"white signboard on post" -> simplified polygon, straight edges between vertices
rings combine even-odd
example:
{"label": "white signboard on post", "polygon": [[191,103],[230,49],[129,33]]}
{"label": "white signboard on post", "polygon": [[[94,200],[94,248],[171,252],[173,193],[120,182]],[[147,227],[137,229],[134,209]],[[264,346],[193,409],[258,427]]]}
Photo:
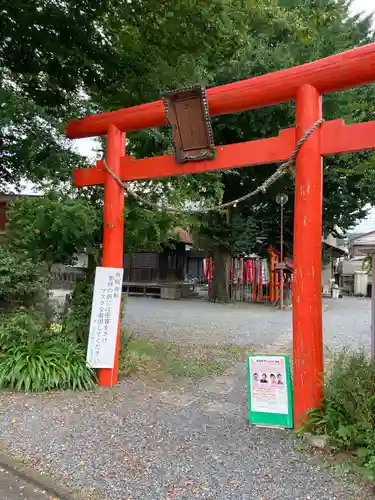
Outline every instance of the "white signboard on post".
{"label": "white signboard on post", "polygon": [[87,355],[86,361],[89,366],[93,368],[113,368],[115,355],[116,343],[121,301],[123,269],[117,268],[97,267],[96,270],[94,292],[92,306],[89,336]]}

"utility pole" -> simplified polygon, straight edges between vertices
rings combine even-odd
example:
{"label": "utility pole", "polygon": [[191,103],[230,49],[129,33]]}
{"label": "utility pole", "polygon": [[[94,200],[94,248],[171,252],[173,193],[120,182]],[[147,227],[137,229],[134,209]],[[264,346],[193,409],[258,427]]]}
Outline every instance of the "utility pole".
{"label": "utility pole", "polygon": [[276,201],[280,206],[280,310],[284,310],[284,262],[283,241],[283,237],[284,215],[284,206],[288,200],[288,196],[283,193],[276,196]]}

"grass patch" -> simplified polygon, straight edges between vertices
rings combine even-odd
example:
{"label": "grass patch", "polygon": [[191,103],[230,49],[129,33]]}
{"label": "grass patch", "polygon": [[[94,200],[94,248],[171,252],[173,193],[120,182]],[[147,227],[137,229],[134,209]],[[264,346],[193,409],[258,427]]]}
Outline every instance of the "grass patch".
{"label": "grass patch", "polygon": [[87,390],[93,389],[96,377],[94,371],[86,366],[86,353],[84,347],[75,340],[46,328],[44,317],[23,307],[11,313],[0,317],[0,389],[9,389],[18,391],[35,392],[59,389]]}
{"label": "grass patch", "polygon": [[236,362],[240,361],[246,352],[250,352],[252,348],[241,347],[230,345],[198,345],[192,344],[184,345],[163,341],[151,341],[140,339],[129,339],[121,353],[119,369],[122,376],[126,376],[132,372],[137,371],[145,375],[158,380],[165,380],[166,378],[179,379],[187,378],[198,379],[209,376],[217,376],[221,375]]}
{"label": "grass patch", "polygon": [[207,376],[217,376],[223,374],[228,367],[228,365],[223,361],[218,361],[213,359],[201,360],[185,358],[187,359],[171,359],[166,368],[168,373],[174,378],[181,378],[185,377],[194,378],[201,378]]}

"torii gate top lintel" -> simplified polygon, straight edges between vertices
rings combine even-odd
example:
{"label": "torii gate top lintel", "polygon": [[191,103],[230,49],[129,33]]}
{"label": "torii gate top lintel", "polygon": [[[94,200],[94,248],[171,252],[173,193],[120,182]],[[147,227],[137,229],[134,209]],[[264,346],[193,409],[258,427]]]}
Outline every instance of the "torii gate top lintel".
{"label": "torii gate top lintel", "polygon": [[[166,125],[164,102],[159,101],[73,120],[65,127],[68,138],[80,138],[107,135],[106,161],[110,170],[105,170],[99,161],[96,168],[75,169],[74,178],[77,187],[104,183],[103,267],[123,267],[124,217],[124,189],[115,178],[128,181],[269,163],[279,162],[288,158],[299,140],[322,119],[322,94],[338,91],[375,81],[375,43],[373,43],[311,63],[207,90],[209,113],[213,116],[273,105],[292,100],[296,100],[296,127],[281,131],[277,137],[217,147],[215,159],[178,164],[172,155],[137,160],[125,155],[125,131]],[[320,405],[323,397],[322,378],[324,369],[322,331],[321,266],[323,155],[375,148],[375,121],[345,126],[342,120],[333,120],[323,124],[306,139],[296,157],[294,235],[293,344],[294,391],[294,416],[296,426],[300,425],[307,411]],[[102,386],[117,383],[120,330],[119,328],[113,368],[99,369],[99,381]],[[373,315],[375,319],[375,298]]]}
{"label": "torii gate top lintel", "polygon": [[[316,88],[320,94],[335,92],[375,81],[375,42],[310,63],[233,83],[208,89],[207,93],[210,116],[233,113],[277,104],[295,99],[299,88],[305,84],[309,84]],[[69,122],[66,127],[66,135],[70,138],[80,138],[106,135],[110,125],[114,125],[123,132],[166,125],[164,105],[162,99],[153,102],[109,112],[93,115]]]}

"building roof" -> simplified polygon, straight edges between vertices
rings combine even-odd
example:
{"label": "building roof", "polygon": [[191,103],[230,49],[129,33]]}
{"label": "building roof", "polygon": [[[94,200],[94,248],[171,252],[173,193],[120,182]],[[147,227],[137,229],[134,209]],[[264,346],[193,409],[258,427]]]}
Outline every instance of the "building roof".
{"label": "building roof", "polygon": [[338,257],[346,255],[347,253],[346,249],[339,247],[335,245],[330,244],[325,241],[322,242],[324,250],[330,250],[332,255],[332,257]]}
{"label": "building roof", "polygon": [[14,194],[6,193],[8,194],[2,193],[0,193],[0,202],[9,202],[17,198],[32,198],[41,197],[40,195],[36,194]]}
{"label": "building roof", "polygon": [[177,228],[172,228],[169,232],[169,236],[181,242],[189,245],[193,245],[193,240],[192,236],[189,232],[184,229],[180,227],[175,227]]}
{"label": "building roof", "polygon": [[350,252],[352,256],[359,255],[357,254],[362,254],[375,253],[375,231],[372,231],[361,235],[354,238],[349,241]]}

